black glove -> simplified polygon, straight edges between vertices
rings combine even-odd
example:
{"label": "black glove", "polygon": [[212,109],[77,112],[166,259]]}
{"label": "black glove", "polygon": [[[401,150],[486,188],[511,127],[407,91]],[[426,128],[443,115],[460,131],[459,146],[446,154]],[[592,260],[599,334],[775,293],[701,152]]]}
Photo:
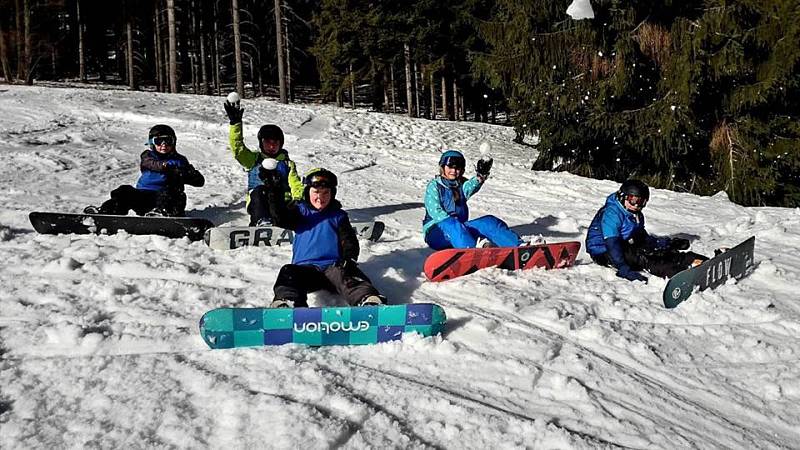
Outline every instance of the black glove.
{"label": "black glove", "polygon": [[493,163],[493,158],[485,159],[479,159],[476,164],[476,170],[477,174],[483,178],[487,178],[489,176],[491,168]]}
{"label": "black glove", "polygon": [[672,238],[670,242],[669,248],[676,251],[681,250],[685,250],[689,249],[690,245],[689,240],[682,238]]}
{"label": "black glove", "polygon": [[227,101],[224,103],[224,107],[229,119],[231,125],[237,124],[242,122],[242,117],[244,109]]}
{"label": "black glove", "polygon": [[273,188],[281,186],[282,181],[280,172],[277,170],[268,170],[260,166],[259,171],[259,177],[264,184],[268,188]]}

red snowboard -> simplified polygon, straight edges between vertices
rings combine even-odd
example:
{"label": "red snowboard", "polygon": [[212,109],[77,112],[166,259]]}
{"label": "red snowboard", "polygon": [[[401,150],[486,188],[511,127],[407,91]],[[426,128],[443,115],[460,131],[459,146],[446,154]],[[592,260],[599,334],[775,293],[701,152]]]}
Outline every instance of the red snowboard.
{"label": "red snowboard", "polygon": [[580,242],[566,242],[516,247],[504,247],[457,249],[448,249],[435,252],[426,259],[424,266],[425,275],[432,281],[442,281],[473,273],[478,270],[489,267],[497,267],[510,270],[529,269],[539,267],[548,269],[569,267],[573,265],[581,246]]}

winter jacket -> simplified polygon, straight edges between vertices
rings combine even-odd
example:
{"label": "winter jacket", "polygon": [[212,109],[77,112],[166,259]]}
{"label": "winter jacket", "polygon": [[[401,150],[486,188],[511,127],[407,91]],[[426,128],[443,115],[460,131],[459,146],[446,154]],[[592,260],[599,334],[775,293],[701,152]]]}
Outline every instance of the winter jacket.
{"label": "winter jacket", "polygon": [[599,255],[608,251],[606,239],[619,238],[625,242],[646,234],[644,217],[641,211],[634,213],[626,209],[619,201],[615,192],[607,197],[605,205],[597,212],[591,223],[587,233],[586,244],[587,252],[591,255]]}
{"label": "winter jacket", "polygon": [[279,189],[271,188],[268,192],[271,219],[276,226],[295,231],[292,264],[305,265],[313,265],[323,269],[339,262],[344,262],[348,260],[356,261],[360,253],[360,249],[356,233],[350,223],[348,214],[341,208],[341,204],[334,198],[324,210],[318,210],[305,200],[294,200],[287,204]]}
{"label": "winter jacket", "polygon": [[[241,122],[230,126],[229,133],[229,144],[234,156],[238,163],[248,171],[248,190],[247,201],[249,205],[249,192],[263,184],[259,175],[262,163],[267,156],[260,152],[255,152],[246,147],[243,140],[243,126]],[[281,149],[274,157],[278,162],[276,170],[281,174],[284,196],[287,201],[302,198],[304,187],[295,167],[295,163],[290,160],[288,153],[285,149]]]}
{"label": "winter jacket", "polygon": [[[423,237],[430,228],[449,217],[455,217],[462,223],[467,221],[469,217],[469,210],[467,204],[469,198],[480,190],[482,183],[476,176],[468,180],[464,177],[458,178],[455,189],[446,184],[447,180],[440,176],[436,176],[426,187],[424,202],[426,212],[423,222]],[[457,199],[454,191],[458,192]]]}
{"label": "winter jacket", "polygon": [[[188,161],[185,157],[175,151],[165,154],[150,149],[144,151],[141,155],[140,167],[141,175],[137,182],[136,189],[155,191],[171,190],[182,193],[185,183],[200,188],[204,185],[204,177]],[[177,161],[177,166],[168,165],[169,161]]]}

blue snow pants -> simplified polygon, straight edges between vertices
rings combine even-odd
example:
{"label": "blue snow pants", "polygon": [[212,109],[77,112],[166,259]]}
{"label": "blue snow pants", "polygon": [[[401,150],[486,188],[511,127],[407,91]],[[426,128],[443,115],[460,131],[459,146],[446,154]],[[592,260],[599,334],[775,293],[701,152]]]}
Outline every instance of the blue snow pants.
{"label": "blue snow pants", "polygon": [[499,247],[517,247],[521,242],[519,236],[509,228],[507,224],[495,216],[489,215],[461,223],[455,217],[451,217],[431,227],[425,237],[425,242],[436,251],[449,248],[474,248],[478,238],[484,237]]}

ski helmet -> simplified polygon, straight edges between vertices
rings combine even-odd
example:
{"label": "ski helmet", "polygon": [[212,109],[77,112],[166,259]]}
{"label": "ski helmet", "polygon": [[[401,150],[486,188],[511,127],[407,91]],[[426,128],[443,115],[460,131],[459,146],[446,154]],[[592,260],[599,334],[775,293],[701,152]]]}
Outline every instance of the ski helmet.
{"label": "ski helmet", "polygon": [[264,150],[262,141],[265,139],[275,140],[280,142],[279,149],[283,147],[284,141],[284,136],[283,132],[279,126],[272,124],[262,125],[258,132],[258,136],[259,148],[262,152]]}
{"label": "ski helmet", "polygon": [[332,198],[336,197],[338,182],[337,176],[329,170],[322,168],[315,168],[308,171],[305,175],[303,179],[304,188],[303,197],[304,200],[309,201],[309,192],[311,187],[320,188],[324,188],[326,187],[331,189]]}
{"label": "ski helmet", "polygon": [[440,155],[439,165],[440,167],[449,166],[459,168],[463,170],[466,165],[466,161],[464,155],[460,152],[456,150],[447,150]]}
{"label": "ski helmet", "polygon": [[177,141],[175,131],[170,126],[163,124],[157,124],[150,129],[148,137],[148,144],[152,149],[155,145],[154,138],[163,137],[172,137],[172,145],[175,145],[176,141]]}
{"label": "ski helmet", "polygon": [[626,197],[631,204],[640,206],[642,208],[646,205],[650,197],[649,187],[642,181],[634,179],[628,179],[620,187],[617,193],[617,196],[620,202],[624,204]]}

